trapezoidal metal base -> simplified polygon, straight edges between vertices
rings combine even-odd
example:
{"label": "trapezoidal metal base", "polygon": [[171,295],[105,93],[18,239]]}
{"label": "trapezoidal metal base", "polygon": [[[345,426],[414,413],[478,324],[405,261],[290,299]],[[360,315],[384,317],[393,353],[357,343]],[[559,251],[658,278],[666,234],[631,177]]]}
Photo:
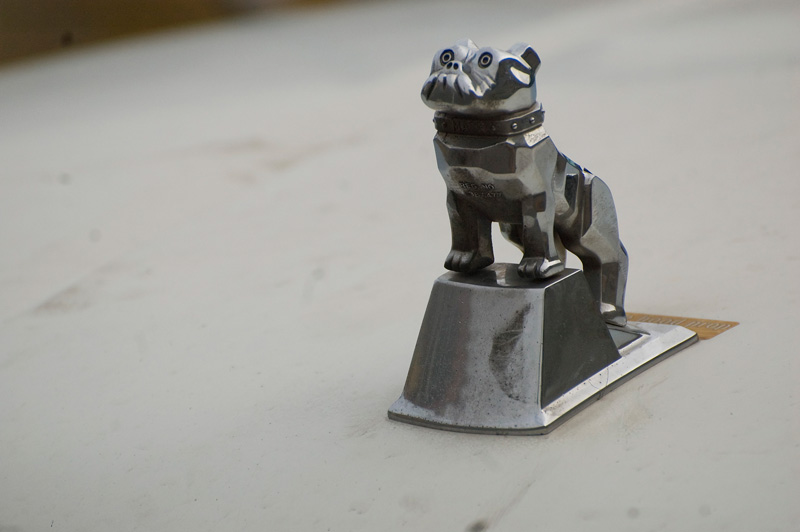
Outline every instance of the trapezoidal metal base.
{"label": "trapezoidal metal base", "polygon": [[601,317],[582,272],[568,269],[559,276],[539,282],[519,278],[514,264],[495,264],[474,275],[446,273],[435,281],[416,346],[403,393],[388,410],[389,419],[440,429],[467,432],[522,435],[547,433],[582,408],[638,373],[697,341],[697,334],[682,327],[647,323],[631,323],[625,328],[608,326]]}

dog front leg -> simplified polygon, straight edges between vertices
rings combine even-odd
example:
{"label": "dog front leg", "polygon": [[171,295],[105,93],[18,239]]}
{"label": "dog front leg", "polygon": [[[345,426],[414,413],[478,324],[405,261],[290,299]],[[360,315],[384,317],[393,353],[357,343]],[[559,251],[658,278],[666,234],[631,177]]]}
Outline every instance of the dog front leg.
{"label": "dog front leg", "polygon": [[535,279],[552,277],[564,270],[564,263],[559,255],[553,232],[555,212],[554,201],[543,193],[526,197],[522,202],[522,239],[524,254],[523,258],[518,267],[519,276]]}
{"label": "dog front leg", "polygon": [[494,261],[491,239],[491,221],[482,215],[471,205],[467,202],[458,198],[454,192],[448,190],[447,199],[447,208],[451,226],[452,238],[452,248],[445,261],[445,268],[452,271],[469,273],[479,270],[493,263]]}

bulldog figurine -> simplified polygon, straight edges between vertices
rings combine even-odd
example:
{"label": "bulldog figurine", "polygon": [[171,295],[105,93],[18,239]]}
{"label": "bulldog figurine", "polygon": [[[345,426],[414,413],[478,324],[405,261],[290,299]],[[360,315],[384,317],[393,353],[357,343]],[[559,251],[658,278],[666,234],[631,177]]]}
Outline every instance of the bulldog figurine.
{"label": "bulldog figurine", "polygon": [[544,111],[537,101],[535,75],[541,61],[532,47],[522,42],[505,51],[489,47],[479,48],[468,38],[441,50],[434,56],[430,75],[420,93],[425,104],[436,111],[434,121],[437,131],[434,142],[438,166],[447,186],[447,206],[452,232],[452,248],[445,261],[446,269],[471,274],[494,262],[491,238],[491,222],[498,222],[503,236],[524,252],[518,267],[520,276],[534,280],[552,277],[565,270],[565,247],[581,259],[586,278],[605,321],[616,326],[626,326],[624,300],[628,263],[627,253],[619,238],[617,217],[611,192],[604,182],[557,150],[543,126]]}

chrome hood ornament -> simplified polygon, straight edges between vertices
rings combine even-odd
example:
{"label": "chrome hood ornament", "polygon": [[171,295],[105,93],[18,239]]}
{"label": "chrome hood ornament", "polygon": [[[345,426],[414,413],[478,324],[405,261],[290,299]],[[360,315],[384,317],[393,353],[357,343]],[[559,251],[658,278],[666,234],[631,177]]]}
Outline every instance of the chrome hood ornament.
{"label": "chrome hood ornament", "polygon": [[[629,257],[619,238],[617,217],[611,192],[604,182],[559,151],[543,127],[544,111],[537,100],[535,77],[541,61],[533,48],[523,42],[505,50],[478,47],[467,38],[437,52],[421,93],[423,102],[436,111],[434,145],[438,166],[447,187],[447,204],[453,243],[444,265],[450,272],[435,281],[403,393],[388,411],[391,419],[439,428],[471,432],[536,434],[548,431],[584,405],[650,365],[698,340],[695,334],[681,327],[627,322],[624,303]],[[498,222],[503,236],[523,251],[519,265],[494,264],[490,223]],[[564,268],[567,249],[582,260],[583,271]]]}
{"label": "chrome hood ornament", "polygon": [[536,102],[535,74],[540,62],[537,54],[531,47],[523,43],[518,44],[506,51],[489,47],[479,48],[467,38],[439,51],[434,55],[430,75],[423,85],[421,96],[424,102],[435,111],[461,112],[471,115],[487,115],[514,112],[529,108]]}

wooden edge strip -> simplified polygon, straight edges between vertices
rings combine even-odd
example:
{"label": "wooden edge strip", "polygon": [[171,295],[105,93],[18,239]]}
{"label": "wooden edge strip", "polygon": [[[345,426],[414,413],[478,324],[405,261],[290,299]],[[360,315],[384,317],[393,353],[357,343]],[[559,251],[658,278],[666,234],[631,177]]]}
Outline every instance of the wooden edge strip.
{"label": "wooden edge strip", "polygon": [[739,324],[739,322],[725,321],[697,318],[668,316],[640,313],[628,313],[628,320],[634,322],[641,322],[682,326],[697,333],[700,340],[707,340],[732,328]]}

